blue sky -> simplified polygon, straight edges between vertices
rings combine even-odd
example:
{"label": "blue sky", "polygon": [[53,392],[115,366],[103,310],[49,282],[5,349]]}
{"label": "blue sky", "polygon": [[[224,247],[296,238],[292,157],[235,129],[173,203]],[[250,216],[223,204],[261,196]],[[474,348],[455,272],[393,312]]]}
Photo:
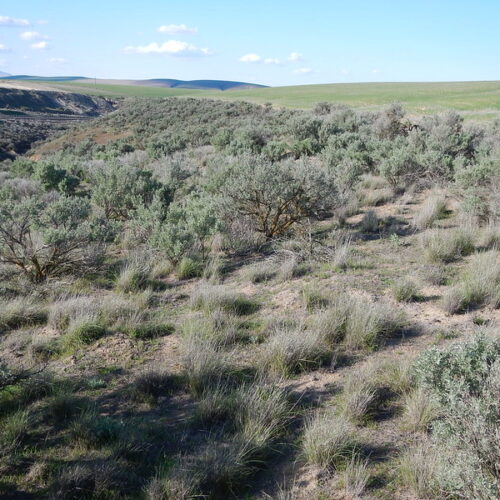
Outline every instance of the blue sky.
{"label": "blue sky", "polygon": [[186,79],[219,79],[244,81],[274,85],[376,81],[421,81],[500,80],[500,0],[398,0],[322,0],[318,1],[274,0],[230,1],[214,0],[142,1],[120,0],[2,0],[0,7],[0,70],[13,74],[60,75],[81,75],[90,77],[139,79],[156,77]]}

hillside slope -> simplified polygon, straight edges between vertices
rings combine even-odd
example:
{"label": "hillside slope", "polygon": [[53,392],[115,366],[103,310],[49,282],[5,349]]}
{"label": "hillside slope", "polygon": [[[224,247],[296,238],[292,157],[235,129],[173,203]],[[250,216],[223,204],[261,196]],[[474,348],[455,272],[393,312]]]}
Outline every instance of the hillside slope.
{"label": "hillside slope", "polygon": [[102,85],[129,85],[143,87],[178,88],[185,89],[215,90],[220,91],[235,89],[242,90],[252,88],[265,88],[265,85],[255,84],[245,82],[207,79],[187,81],[175,79],[160,78],[140,80],[128,79],[94,79],[78,76],[65,76],[45,77],[26,75],[3,75],[5,80],[24,81],[32,81],[48,83],[63,83],[67,82],[82,83],[91,83]]}
{"label": "hillside slope", "polygon": [[115,106],[113,102],[107,99],[79,94],[63,92],[40,91],[36,91],[6,88],[0,88],[0,109],[29,111],[47,113],[58,113],[73,114],[91,116],[97,116],[114,110]]}

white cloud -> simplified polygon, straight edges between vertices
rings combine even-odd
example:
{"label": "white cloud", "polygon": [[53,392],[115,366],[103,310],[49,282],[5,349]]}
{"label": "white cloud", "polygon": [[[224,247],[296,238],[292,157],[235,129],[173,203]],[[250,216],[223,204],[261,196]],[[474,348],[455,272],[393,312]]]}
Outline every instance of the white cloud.
{"label": "white cloud", "polygon": [[295,52],[291,52],[288,58],[289,61],[293,62],[297,62],[303,60],[303,56],[301,53]]}
{"label": "white cloud", "polygon": [[52,57],[47,60],[51,63],[60,64],[66,63],[67,61],[66,59],[58,57]]}
{"label": "white cloud", "polygon": [[376,74],[380,73],[380,70],[376,68],[371,71],[373,72],[371,73]]}
{"label": "white cloud", "polygon": [[11,49],[7,46],[5,44],[1,44],[0,42],[0,53],[6,53],[11,52]]}
{"label": "white cloud", "polygon": [[276,58],[268,58],[264,59],[264,61],[265,64],[280,65],[282,64],[281,60]]}
{"label": "white cloud", "polygon": [[29,26],[30,24],[29,20],[23,19],[14,18],[7,16],[0,16],[0,26],[9,27],[16,27]]}
{"label": "white cloud", "polygon": [[43,50],[47,48],[48,46],[48,42],[46,41],[40,41],[30,45],[30,46],[32,49]]}
{"label": "white cloud", "polygon": [[250,63],[254,63],[261,62],[262,60],[262,58],[258,55],[254,53],[249,53],[251,54],[247,54],[239,58],[240,63],[241,62]]}
{"label": "white cloud", "polygon": [[160,44],[153,42],[144,46],[128,46],[124,48],[124,52],[130,54],[165,54],[179,57],[194,56],[205,56],[210,55],[214,52],[207,48],[200,48],[186,42],[175,40],[170,40]]}
{"label": "white cloud", "polygon": [[342,70],[340,71],[342,75],[346,76],[350,74],[350,70],[348,69],[342,68],[344,69],[340,69]]}
{"label": "white cloud", "polygon": [[49,21],[45,20],[38,20],[36,23],[36,24],[41,25],[45,25],[49,24]]}
{"label": "white cloud", "polygon": [[156,30],[161,33],[166,33],[170,35],[191,34],[196,34],[198,31],[198,29],[189,27],[185,24],[175,25],[177,24],[171,24],[167,25],[162,25]]}
{"label": "white cloud", "polygon": [[27,31],[22,33],[21,32],[20,38],[23,40],[28,40],[26,41],[33,40],[47,40],[49,36],[47,36],[35,31]]}
{"label": "white cloud", "polygon": [[312,72],[313,70],[310,68],[299,68],[292,71],[296,74],[308,74]]}

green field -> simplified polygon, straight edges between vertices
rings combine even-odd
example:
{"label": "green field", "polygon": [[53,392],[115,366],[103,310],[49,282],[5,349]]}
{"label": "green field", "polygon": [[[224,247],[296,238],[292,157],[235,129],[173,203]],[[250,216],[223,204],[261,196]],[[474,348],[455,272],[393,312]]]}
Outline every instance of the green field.
{"label": "green field", "polygon": [[243,100],[258,103],[270,102],[277,106],[296,108],[311,108],[317,103],[322,101],[345,104],[353,107],[365,109],[375,109],[394,101],[401,102],[410,113],[419,114],[438,112],[447,109],[456,109],[471,118],[489,119],[498,116],[500,109],[500,80],[489,82],[452,82],[430,83],[364,83],[330,84],[261,88],[227,91],[211,91],[123,85],[94,84],[81,82],[48,84],[59,89],[105,96],[169,97],[174,96],[185,96],[215,98],[227,100]]}

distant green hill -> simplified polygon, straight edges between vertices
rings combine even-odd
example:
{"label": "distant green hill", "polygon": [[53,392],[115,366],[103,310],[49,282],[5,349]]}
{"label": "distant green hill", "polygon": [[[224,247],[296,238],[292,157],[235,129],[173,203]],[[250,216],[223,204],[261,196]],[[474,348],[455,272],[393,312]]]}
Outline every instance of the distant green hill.
{"label": "distant green hill", "polygon": [[84,84],[89,82],[93,85],[130,86],[164,88],[171,88],[213,90],[223,91],[231,89],[265,88],[264,85],[253,84],[244,82],[220,80],[196,80],[188,81],[173,79],[164,79],[164,78],[140,80],[118,80],[94,79],[78,76],[62,76],[46,77],[27,75],[11,75],[5,74],[3,79],[8,80],[36,81],[46,83],[66,83],[71,82]]}
{"label": "distant green hill", "polygon": [[[79,93],[109,97],[125,97],[129,96],[146,97],[201,97],[231,100],[242,100],[263,104],[267,102],[277,106],[296,108],[312,108],[318,102],[337,103],[368,110],[376,109],[395,101],[401,102],[411,114],[427,114],[439,112],[448,109],[454,109],[462,113],[469,119],[491,119],[500,116],[500,81],[468,82],[404,83],[354,83],[310,85],[278,87],[230,87],[232,86],[206,88],[206,81],[202,80],[178,84],[179,80],[161,80],[164,85],[158,85],[159,80],[151,80],[148,85],[140,84],[131,80],[129,84],[104,83],[90,79],[76,79],[64,81],[44,81],[47,87]],[[229,84],[240,82],[224,82]],[[222,81],[207,81],[213,83]],[[154,87],[152,82],[158,82]]]}

